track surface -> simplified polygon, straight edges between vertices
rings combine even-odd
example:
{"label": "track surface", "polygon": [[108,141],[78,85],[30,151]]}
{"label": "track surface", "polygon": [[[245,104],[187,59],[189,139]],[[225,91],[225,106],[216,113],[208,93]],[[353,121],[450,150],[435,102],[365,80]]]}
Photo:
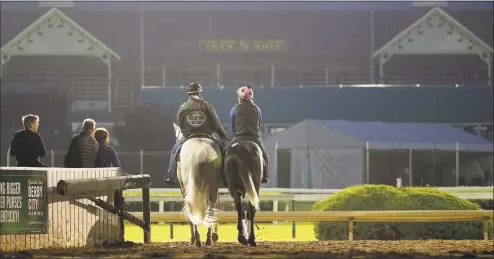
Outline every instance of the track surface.
{"label": "track surface", "polygon": [[111,258],[219,258],[331,258],[358,258],[362,259],[369,258],[389,259],[402,258],[412,259],[427,258],[494,258],[493,240],[486,241],[466,240],[457,241],[435,240],[425,240],[423,241],[352,241],[292,242],[259,242],[257,247],[242,246],[236,243],[218,243],[213,247],[197,248],[182,242],[156,243],[146,245],[127,243],[125,248],[86,248],[55,250],[46,250],[6,254],[4,258]]}

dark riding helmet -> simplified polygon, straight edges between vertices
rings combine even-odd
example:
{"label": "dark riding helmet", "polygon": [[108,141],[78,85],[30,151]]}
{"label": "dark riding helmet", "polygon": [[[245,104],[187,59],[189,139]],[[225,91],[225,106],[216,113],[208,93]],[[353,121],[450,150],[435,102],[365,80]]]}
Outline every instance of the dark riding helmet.
{"label": "dark riding helmet", "polygon": [[187,92],[189,95],[194,94],[201,94],[203,92],[202,87],[200,84],[194,83],[192,83],[188,86],[187,91]]}

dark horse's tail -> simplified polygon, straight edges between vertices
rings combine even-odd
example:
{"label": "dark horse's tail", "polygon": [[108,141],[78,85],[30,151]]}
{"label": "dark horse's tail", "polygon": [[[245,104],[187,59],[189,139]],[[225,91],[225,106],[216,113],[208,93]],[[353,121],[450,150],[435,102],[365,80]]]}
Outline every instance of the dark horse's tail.
{"label": "dark horse's tail", "polygon": [[238,170],[237,172],[233,172],[230,178],[230,186],[235,186],[236,178],[235,173],[239,175],[243,187],[243,191],[247,200],[253,205],[256,210],[260,210],[260,202],[256,185],[260,185],[260,177],[262,173],[262,154],[259,148],[255,143],[246,141],[241,141],[233,145],[229,151],[232,153],[234,160],[237,166]]}

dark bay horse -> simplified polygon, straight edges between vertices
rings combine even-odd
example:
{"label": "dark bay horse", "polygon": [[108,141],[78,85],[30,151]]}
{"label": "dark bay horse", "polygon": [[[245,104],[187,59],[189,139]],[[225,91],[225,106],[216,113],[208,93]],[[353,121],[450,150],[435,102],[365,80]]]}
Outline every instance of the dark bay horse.
{"label": "dark bay horse", "polygon": [[[225,160],[225,176],[229,192],[234,200],[236,210],[238,214],[238,220],[237,224],[238,234],[238,241],[244,245],[256,246],[254,228],[254,219],[256,211],[260,209],[259,191],[264,161],[260,147],[256,143],[249,141],[238,141],[230,146],[227,150]],[[243,197],[248,201],[247,219],[250,223],[248,228],[246,222],[246,217],[242,202]]]}

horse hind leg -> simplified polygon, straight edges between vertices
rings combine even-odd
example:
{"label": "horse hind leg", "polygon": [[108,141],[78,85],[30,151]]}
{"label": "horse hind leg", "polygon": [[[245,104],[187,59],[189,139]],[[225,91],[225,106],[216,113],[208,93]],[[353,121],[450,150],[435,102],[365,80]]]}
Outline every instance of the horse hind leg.
{"label": "horse hind leg", "polygon": [[194,230],[194,226],[192,222],[189,222],[190,227],[191,231],[190,245],[195,245],[196,241],[195,232]]}
{"label": "horse hind leg", "polygon": [[194,228],[195,244],[197,247],[202,247],[202,244],[199,231],[197,225],[193,225]]}
{"label": "horse hind leg", "polygon": [[209,228],[208,226],[207,238],[205,244],[207,246],[213,246],[214,243],[218,240],[218,236],[216,232],[215,233],[214,228],[215,227],[211,226]]}
{"label": "horse hind leg", "polygon": [[250,228],[248,242],[250,245],[251,246],[257,246],[255,239],[254,224],[254,219],[256,211],[256,210],[253,205],[249,202],[248,209],[247,218],[249,221]]}
{"label": "horse hind leg", "polygon": [[[207,246],[212,246],[218,239],[219,238],[217,232],[216,234],[215,228],[217,225],[216,221],[214,224],[208,227],[207,238],[205,244]],[[207,213],[211,213],[212,214],[211,217],[214,217],[214,206],[210,204],[209,208]]]}
{"label": "horse hind leg", "polygon": [[238,217],[237,225],[238,235],[237,239],[240,244],[244,245],[248,244],[247,236],[245,232],[246,232],[245,213],[243,209],[242,202],[239,196],[238,196],[234,198],[235,203],[235,207],[237,211]]}

